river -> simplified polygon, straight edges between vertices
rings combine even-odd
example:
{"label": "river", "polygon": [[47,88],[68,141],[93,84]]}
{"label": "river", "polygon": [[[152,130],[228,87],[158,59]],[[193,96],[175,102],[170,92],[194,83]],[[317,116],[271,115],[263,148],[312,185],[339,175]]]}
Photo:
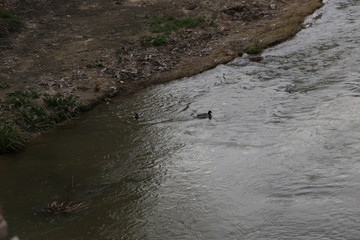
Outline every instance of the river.
{"label": "river", "polygon": [[[313,25],[303,30],[293,39],[264,51],[262,62],[252,62],[245,56],[199,75],[150,88],[128,97],[115,99],[108,105],[102,105],[71,123],[38,138],[21,154],[0,157],[0,200],[11,228],[11,235],[17,234],[22,240],[139,239],[219,240],[224,239],[287,239],[359,239],[360,231],[360,0],[329,0],[307,21]],[[84,201],[86,208],[72,214],[51,216],[40,211],[53,200]],[[195,114],[210,110],[214,113],[212,119],[196,119]],[[139,120],[132,119],[132,111],[143,113]]]}

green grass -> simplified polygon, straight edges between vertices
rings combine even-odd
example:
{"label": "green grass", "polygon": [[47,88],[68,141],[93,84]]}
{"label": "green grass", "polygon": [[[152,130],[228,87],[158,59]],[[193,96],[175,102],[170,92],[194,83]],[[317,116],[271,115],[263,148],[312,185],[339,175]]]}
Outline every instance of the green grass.
{"label": "green grass", "polygon": [[176,31],[185,28],[193,28],[198,26],[204,23],[205,19],[201,17],[194,18],[190,17],[179,18],[169,17],[157,17],[152,19],[149,24],[150,32],[159,34],[155,35],[151,35],[141,36],[140,41],[141,45],[146,47],[155,46],[162,46],[168,44],[169,39],[169,35],[172,31]]}
{"label": "green grass", "polygon": [[9,11],[0,9],[0,37],[6,36],[8,33],[15,32],[19,31],[23,24],[18,17],[13,14]]}
{"label": "green grass", "polygon": [[40,130],[51,126],[55,124],[54,120],[52,118],[46,108],[39,103],[40,94],[34,90],[17,90],[17,91],[7,94],[7,96],[2,102],[4,108],[14,113],[15,117],[15,122],[23,128],[33,131]]}
{"label": "green grass", "polygon": [[119,64],[123,62],[123,57],[119,56],[118,58],[117,56],[117,63],[119,63]]}
{"label": "green grass", "polygon": [[253,54],[258,54],[262,53],[263,49],[259,46],[258,45],[254,45],[250,47],[249,47],[246,52],[248,54],[255,55]]}
{"label": "green grass", "polygon": [[11,87],[10,83],[6,82],[0,82],[0,89],[4,89],[9,88]]}
{"label": "green grass", "polygon": [[57,95],[44,95],[43,100],[51,111],[52,111],[52,119],[57,123],[70,119],[75,116],[79,114],[82,107],[82,105],[81,104],[77,102],[76,98],[72,95],[67,96],[63,96],[59,94],[55,94]]}
{"label": "green grass", "polygon": [[142,46],[147,46],[145,47],[154,46],[159,46],[166,45],[168,42],[168,36],[164,34],[157,34],[159,35],[149,36],[143,36],[140,38],[140,42]]}
{"label": "green grass", "polygon": [[[76,97],[72,95],[64,96],[60,94],[52,95],[42,95],[33,90],[19,90],[6,95],[6,99],[0,99],[1,113],[2,119],[0,119],[0,154],[14,152],[21,150],[24,144],[24,142],[20,136],[22,131],[37,132],[44,130],[50,127],[74,117],[85,109],[82,104],[77,101]],[[15,126],[16,124],[19,129],[19,131]]]}
{"label": "green grass", "polygon": [[6,98],[0,101],[3,109],[6,110],[14,115],[15,121],[21,128],[33,131],[40,131],[55,125],[61,122],[72,118],[80,113],[82,106],[76,99],[74,96],[63,96],[59,94],[53,95],[43,95],[41,99],[40,94],[33,90],[26,91],[16,91],[8,94]]}
{"label": "green grass", "polygon": [[104,63],[103,59],[99,58],[97,58],[95,62],[95,65],[98,67],[104,67]]}
{"label": "green grass", "polygon": [[154,33],[159,33],[164,32],[169,33],[169,32],[178,30],[184,28],[193,28],[198,26],[205,22],[205,19],[201,17],[194,18],[188,17],[183,18],[167,17],[157,17],[153,19],[152,19],[150,23],[150,31]]}
{"label": "green grass", "polygon": [[88,64],[87,63],[86,68],[95,68],[99,67],[100,68],[105,67],[104,60],[100,58],[99,58],[95,59],[95,60],[93,64]]}
{"label": "green grass", "polygon": [[18,108],[18,112],[17,117],[18,115],[18,119],[17,121],[24,127],[31,131],[40,131],[40,130],[48,128],[55,125],[56,123],[51,114],[42,106],[38,104],[33,103],[29,104],[29,105]]}
{"label": "green grass", "polygon": [[24,142],[19,133],[18,129],[14,128],[16,127],[11,124],[3,121],[0,121],[0,154],[10,153],[14,153],[19,151],[23,149],[24,147]]}
{"label": "green grass", "polygon": [[7,94],[7,96],[3,102],[11,107],[13,106],[16,107],[21,107],[29,105],[33,100],[34,99],[39,98],[39,94],[36,91],[32,90],[25,91],[17,90],[17,91]]}

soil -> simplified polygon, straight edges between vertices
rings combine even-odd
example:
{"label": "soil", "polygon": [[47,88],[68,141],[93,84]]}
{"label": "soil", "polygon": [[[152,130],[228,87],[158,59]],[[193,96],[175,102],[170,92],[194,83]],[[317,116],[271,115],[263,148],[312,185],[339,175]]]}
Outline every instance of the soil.
{"label": "soil", "polygon": [[[151,85],[193,75],[230,61],[242,55],[246,50],[255,45],[265,48],[284,41],[295,35],[303,26],[304,19],[322,5],[322,0],[201,0],[185,0],[181,1],[161,0],[3,0],[0,4],[0,9],[8,9],[20,17],[25,24],[19,33],[12,33],[0,39],[0,83],[11,86],[0,89],[0,98],[18,89],[31,88],[43,93],[55,94],[59,92],[63,94],[73,94],[90,107],[104,101],[117,94],[128,94]],[[184,17],[201,17],[205,19],[204,23],[197,27],[177,30],[170,33],[168,44],[162,46],[146,47],[141,45],[140,38],[146,35],[155,35],[149,31],[149,24],[152,19],[159,16]],[[262,57],[252,58],[261,61]]]}

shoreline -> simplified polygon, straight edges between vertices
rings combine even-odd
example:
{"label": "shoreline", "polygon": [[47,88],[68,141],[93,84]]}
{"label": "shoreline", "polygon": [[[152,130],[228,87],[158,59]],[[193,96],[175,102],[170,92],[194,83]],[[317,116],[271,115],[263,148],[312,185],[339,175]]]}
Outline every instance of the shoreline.
{"label": "shoreline", "polygon": [[[149,86],[195,75],[230,61],[241,56],[255,46],[261,50],[291,39],[302,29],[305,18],[323,5],[322,0],[277,0],[267,1],[261,0],[249,1],[223,0],[216,3],[190,0],[179,3],[173,3],[166,0],[142,0],[104,2],[100,0],[92,1],[85,5],[83,1],[55,1],[44,5],[38,0],[21,1],[6,0],[4,8],[11,10],[25,23],[19,33],[11,33],[0,39],[1,57],[4,63],[0,68],[0,112],[3,117],[0,124],[10,124],[19,134],[23,144],[56,125],[94,107],[99,104],[116,96],[122,96],[133,93]],[[38,93],[31,96],[32,105],[18,106],[18,102],[8,102],[8,95],[23,89]],[[153,22],[156,18],[161,19],[160,27],[176,23],[194,21],[193,25],[185,25],[169,30],[152,30]],[[45,112],[47,117],[51,116],[51,122],[38,122],[44,117],[37,113],[38,109]],[[16,112],[20,107],[27,110],[25,120],[22,112]]]}

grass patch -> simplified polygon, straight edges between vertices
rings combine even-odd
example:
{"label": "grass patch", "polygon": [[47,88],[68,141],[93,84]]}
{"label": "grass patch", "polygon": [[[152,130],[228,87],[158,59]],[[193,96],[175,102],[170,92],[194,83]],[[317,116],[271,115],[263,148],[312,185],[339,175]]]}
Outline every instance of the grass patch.
{"label": "grass patch", "polygon": [[44,129],[51,126],[55,123],[48,112],[46,108],[39,103],[40,94],[34,90],[28,90],[24,91],[18,90],[17,91],[7,94],[7,96],[2,102],[4,108],[14,113],[15,117],[15,122],[23,128],[33,131]]}
{"label": "grass patch", "polygon": [[27,91],[16,91],[8,94],[6,98],[0,101],[3,109],[6,110],[14,115],[15,121],[21,128],[31,131],[40,131],[55,125],[61,122],[72,118],[80,113],[82,108],[81,104],[77,102],[75,97],[71,95],[69,96],[63,96],[59,94],[55,95],[43,95],[41,99],[39,94],[33,90]]}
{"label": "grass patch", "polygon": [[6,82],[0,82],[0,89],[6,89],[11,87],[10,83]]}
{"label": "grass patch", "polygon": [[117,63],[119,63],[119,64],[123,62],[123,57],[119,56],[118,58],[117,56]]}
{"label": "grass patch", "polygon": [[79,114],[82,108],[81,104],[77,102],[76,98],[72,95],[67,96],[63,96],[59,94],[55,94],[57,95],[44,95],[43,100],[52,113],[52,119],[57,123],[70,119],[75,116]]}
{"label": "grass patch", "polygon": [[184,18],[164,17],[157,17],[153,19],[152,19],[150,23],[150,31],[154,33],[159,33],[164,32],[169,33],[169,32],[178,30],[184,28],[193,28],[198,26],[205,22],[205,19],[201,17],[194,18],[188,17]]}
{"label": "grass patch", "polygon": [[36,91],[32,90],[25,91],[17,90],[17,91],[10,93],[7,94],[7,96],[3,102],[3,103],[7,104],[10,108],[13,107],[17,107],[17,108],[29,105],[33,100],[39,97],[39,95]]}
{"label": "grass patch", "polygon": [[87,63],[86,68],[95,68],[99,67],[100,68],[105,67],[104,60],[100,58],[97,58],[94,63],[95,64],[88,64]]}
{"label": "grass patch", "polygon": [[157,34],[159,35],[149,36],[143,36],[140,38],[140,42],[142,46],[147,46],[145,47],[154,46],[159,46],[166,45],[168,42],[168,36],[164,34]]}
{"label": "grass patch", "polygon": [[191,17],[177,18],[169,16],[167,17],[157,17],[153,18],[150,22],[150,32],[155,33],[160,33],[156,35],[151,35],[141,36],[140,41],[141,45],[146,47],[153,46],[161,46],[166,45],[169,41],[169,35],[172,31],[176,31],[185,28],[193,28],[198,26],[204,23],[205,19],[201,17],[193,18]]}
{"label": "grass patch", "polygon": [[[64,96],[60,94],[52,95],[42,95],[33,90],[20,90],[7,94],[6,99],[0,99],[1,115],[11,120],[0,119],[0,154],[3,153],[17,152],[23,148],[24,142],[21,137],[21,131],[25,132],[29,131],[34,132],[42,131],[57,124],[70,119],[74,117],[85,109],[82,104],[77,101],[76,97],[72,95]],[[16,124],[19,129],[19,131],[15,126]]]}
{"label": "grass patch", "polygon": [[52,126],[56,124],[51,115],[51,114],[48,113],[44,107],[40,105],[35,103],[32,103],[25,106],[18,108],[18,115],[17,113],[18,118],[17,121],[24,127],[31,131],[38,131]]}
{"label": "grass patch", "polygon": [[14,15],[9,11],[0,9],[0,37],[3,37],[7,35],[8,33],[15,32],[19,31],[23,24],[22,23],[18,17]]}
{"label": "grass patch", "polygon": [[19,130],[17,129],[11,124],[0,120],[0,154],[10,153],[14,153],[19,151],[23,149],[24,147],[24,142],[20,135]]}
{"label": "grass patch", "polygon": [[255,55],[253,54],[258,54],[262,53],[263,49],[258,45],[254,45],[254,46],[249,47],[246,52],[248,54]]}
{"label": "grass patch", "polygon": [[95,65],[98,67],[104,67],[104,63],[103,59],[99,58],[97,60],[96,58]]}

